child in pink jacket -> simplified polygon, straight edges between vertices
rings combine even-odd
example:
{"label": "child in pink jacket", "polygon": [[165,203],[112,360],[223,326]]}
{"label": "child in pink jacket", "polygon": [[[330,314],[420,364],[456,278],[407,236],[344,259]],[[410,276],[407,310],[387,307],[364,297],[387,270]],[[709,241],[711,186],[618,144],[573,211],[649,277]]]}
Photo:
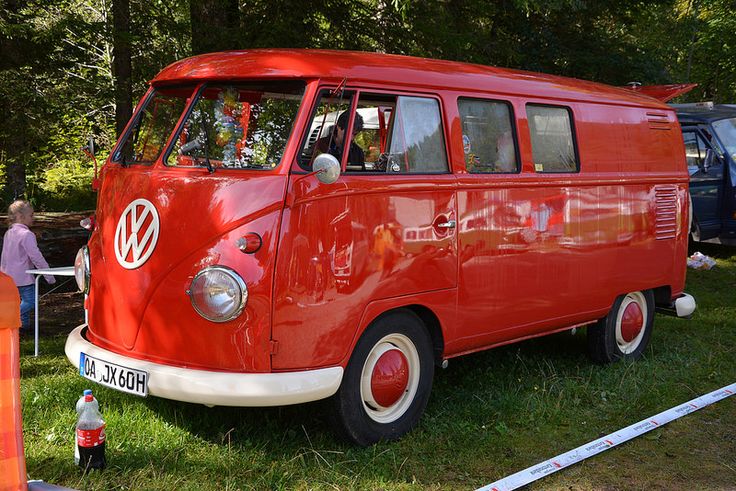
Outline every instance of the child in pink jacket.
{"label": "child in pink jacket", "polygon": [[[35,234],[29,228],[33,222],[33,208],[27,201],[17,200],[11,204],[8,210],[8,219],[10,226],[4,236],[2,251],[0,258],[0,270],[12,278],[19,291],[21,299],[21,321],[24,329],[30,326],[30,313],[35,304],[34,281],[32,275],[26,273],[26,270],[49,268],[48,264],[38,248]],[[44,277],[49,284],[55,283],[55,278],[50,275]]]}

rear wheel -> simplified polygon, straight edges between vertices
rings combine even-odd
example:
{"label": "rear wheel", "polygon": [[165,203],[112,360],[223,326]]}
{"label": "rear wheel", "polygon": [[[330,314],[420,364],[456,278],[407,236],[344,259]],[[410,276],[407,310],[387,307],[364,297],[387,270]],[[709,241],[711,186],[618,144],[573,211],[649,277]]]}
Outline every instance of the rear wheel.
{"label": "rear wheel", "polygon": [[600,363],[611,363],[623,358],[635,360],[641,357],[649,342],[653,326],[654,308],[654,296],[652,290],[628,293],[617,298],[607,316],[588,328],[587,332],[589,353],[593,360]]}
{"label": "rear wheel", "polygon": [[346,369],[340,388],[333,398],[333,416],[338,430],[349,440],[361,446],[367,446],[382,440],[395,440],[407,433],[417,424],[426,406],[431,389],[434,369],[431,339],[421,320],[411,311],[401,309],[376,320],[359,339]]}

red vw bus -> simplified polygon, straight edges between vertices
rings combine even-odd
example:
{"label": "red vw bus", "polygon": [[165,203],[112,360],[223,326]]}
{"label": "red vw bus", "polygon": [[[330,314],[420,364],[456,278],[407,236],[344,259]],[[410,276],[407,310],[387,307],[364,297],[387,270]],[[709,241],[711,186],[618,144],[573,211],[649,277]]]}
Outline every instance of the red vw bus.
{"label": "red vw bus", "polygon": [[255,50],[208,54],[183,60],[164,69],[154,80],[102,170],[94,232],[76,260],[77,280],[87,295],[88,322],[70,333],[65,352],[85,378],[122,391],[210,405],[247,406],[289,405],[331,397],[334,416],[345,436],[360,445],[398,438],[417,424],[430,396],[434,368],[459,355],[586,325],[592,359],[601,362],[640,358],[649,343],[655,310],[689,317],[696,304],[683,290],[686,270],[688,179],[681,133],[673,110],[654,99],[595,83],[468,64],[371,53],[307,50]]}

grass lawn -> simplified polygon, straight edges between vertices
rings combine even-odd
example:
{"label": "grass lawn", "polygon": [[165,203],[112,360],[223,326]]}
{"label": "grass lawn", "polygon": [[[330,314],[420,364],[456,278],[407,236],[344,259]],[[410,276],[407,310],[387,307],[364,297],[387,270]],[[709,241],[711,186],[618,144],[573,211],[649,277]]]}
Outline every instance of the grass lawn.
{"label": "grass lawn", "polygon": [[[656,315],[653,338],[643,361],[605,366],[593,365],[586,356],[585,330],[541,338],[449,361],[449,369],[437,371],[429,406],[418,428],[400,441],[358,449],[335,439],[324,418],[322,403],[271,409],[210,408],[155,398],[142,399],[99,387],[80,378],[63,354],[64,337],[43,337],[40,358],[32,358],[32,340],[22,341],[21,382],[27,467],[30,478],[79,489],[233,490],[242,489],[466,489],[479,487],[676,405],[736,381],[736,248],[698,246],[698,250],[718,258],[718,266],[710,271],[689,271],[687,289],[699,302],[695,316],[689,321]],[[529,489],[578,490],[653,490],[736,489],[736,397],[732,397],[535,483]],[[84,388],[94,389],[108,426],[107,470],[83,476],[73,462],[75,403]]]}

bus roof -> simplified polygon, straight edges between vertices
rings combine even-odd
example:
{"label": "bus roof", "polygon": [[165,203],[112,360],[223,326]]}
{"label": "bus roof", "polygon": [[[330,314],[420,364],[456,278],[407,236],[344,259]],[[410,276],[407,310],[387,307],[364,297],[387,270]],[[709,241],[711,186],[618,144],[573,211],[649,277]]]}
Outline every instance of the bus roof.
{"label": "bus roof", "polygon": [[452,89],[488,91],[500,94],[529,96],[534,98],[604,103],[608,104],[642,106],[666,110],[672,109],[652,98],[634,93],[630,90],[582,80],[530,72],[492,67],[481,65],[396,55],[363,52],[307,49],[254,49],[203,54],[178,61],[165,68],[152,80],[152,84],[192,82],[207,80],[227,81],[232,80],[277,78],[285,79],[324,79],[341,80],[346,77],[350,83],[362,82],[374,83],[382,81],[388,86],[407,85],[432,89]]}

